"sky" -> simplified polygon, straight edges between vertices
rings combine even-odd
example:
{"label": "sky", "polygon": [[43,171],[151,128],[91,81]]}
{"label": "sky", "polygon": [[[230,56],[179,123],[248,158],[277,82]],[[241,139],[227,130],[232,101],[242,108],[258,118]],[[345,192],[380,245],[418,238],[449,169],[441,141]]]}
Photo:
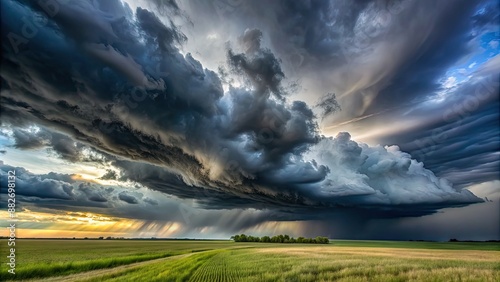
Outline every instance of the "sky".
{"label": "sky", "polygon": [[6,191],[8,171],[16,171],[17,237],[109,237],[227,238],[239,232],[254,235],[326,236],[337,239],[460,240],[500,240],[500,134],[499,130],[500,8],[495,0],[355,0],[307,1],[222,0],[1,0],[2,42],[0,120],[0,167],[1,183],[0,224],[8,226]]}

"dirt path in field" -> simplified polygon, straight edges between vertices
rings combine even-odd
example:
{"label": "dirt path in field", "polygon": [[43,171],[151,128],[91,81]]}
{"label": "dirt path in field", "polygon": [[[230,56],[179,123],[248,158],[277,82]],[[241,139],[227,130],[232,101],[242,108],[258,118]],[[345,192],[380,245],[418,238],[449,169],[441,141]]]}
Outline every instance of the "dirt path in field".
{"label": "dirt path in field", "polygon": [[28,282],[65,282],[71,282],[84,280],[97,277],[96,276],[112,274],[116,273],[133,268],[137,267],[141,267],[150,264],[174,259],[178,259],[188,257],[195,254],[199,254],[201,252],[190,253],[173,256],[140,262],[119,266],[112,268],[107,268],[90,271],[83,272],[64,276],[54,276],[42,279],[38,279],[22,280]]}

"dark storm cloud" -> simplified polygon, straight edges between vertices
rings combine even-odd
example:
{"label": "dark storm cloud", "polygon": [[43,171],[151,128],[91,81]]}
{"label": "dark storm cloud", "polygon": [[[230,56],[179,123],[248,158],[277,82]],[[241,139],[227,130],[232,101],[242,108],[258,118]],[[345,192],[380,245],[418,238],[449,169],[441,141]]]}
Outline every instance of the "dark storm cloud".
{"label": "dark storm cloud", "polygon": [[106,202],[108,201],[105,195],[106,190],[102,187],[97,188],[93,185],[89,183],[80,183],[78,186],[78,190],[83,192],[89,201],[98,202]]}
{"label": "dark storm cloud", "polygon": [[[51,172],[47,174],[34,174],[21,167],[15,167],[2,163],[0,166],[0,173],[3,179],[7,179],[7,175],[11,175],[8,171],[14,171],[16,176],[16,193],[19,201],[24,205],[35,204],[40,207],[68,207],[67,210],[75,211],[82,207],[89,208],[103,208],[108,206],[103,204],[112,200],[114,188],[110,187],[105,188],[93,183],[83,182],[74,180],[72,175]],[[7,193],[7,189],[2,189],[2,193]],[[112,202],[108,204],[112,207]]]}
{"label": "dark storm cloud", "polygon": [[[270,50],[265,50],[260,48],[260,39],[261,35],[260,31],[252,30],[247,30],[241,40],[246,51],[246,54],[234,54],[232,50],[229,50],[229,62],[234,71],[245,74],[256,88],[256,92],[259,93],[265,94],[270,90],[278,99],[283,99],[284,90],[281,87],[281,83],[284,78],[284,74],[278,60]],[[252,33],[257,33],[257,35],[252,35]]]}
{"label": "dark storm cloud", "polygon": [[[272,40],[274,44],[285,49],[292,48],[303,50],[320,61],[325,59],[330,60],[333,58],[343,60],[342,45],[344,40],[349,37],[354,33],[356,22],[360,14],[370,1],[281,1],[274,10],[276,14],[276,24],[282,29],[274,31],[280,36]],[[283,39],[286,41],[278,42]]]}
{"label": "dark storm cloud", "polygon": [[[239,208],[244,207],[244,204],[248,205],[253,202],[244,199],[244,193],[238,193],[234,191],[236,195],[219,191],[215,189],[204,188],[201,184],[194,185],[189,178],[185,178],[181,175],[170,172],[162,167],[149,164],[126,161],[116,161],[112,164],[123,171],[119,180],[128,180],[140,183],[145,186],[167,194],[174,195],[182,199],[198,199],[201,205],[206,202],[205,208]],[[257,205],[255,202],[253,205]]]}
{"label": "dark storm cloud", "polygon": [[[142,229],[147,229],[153,226],[162,226],[171,222],[177,222],[182,224],[177,235],[184,236],[202,228],[210,228],[224,235],[249,231],[269,221],[307,220],[311,222],[303,222],[293,228],[301,227],[302,231],[294,229],[289,232],[308,236],[327,235],[334,238],[347,238],[412,239],[416,238],[445,239],[458,236],[452,236],[456,231],[456,226],[450,226],[450,216],[445,216],[444,224],[448,224],[448,229],[440,227],[438,235],[429,237],[429,232],[425,232],[425,224],[419,222],[406,224],[393,217],[399,217],[403,214],[412,215],[408,207],[403,206],[397,207],[389,213],[380,211],[344,208],[329,212],[319,209],[302,209],[300,213],[280,212],[275,212],[267,210],[236,209],[228,210],[206,210],[189,206],[180,199],[166,197],[162,194],[149,194],[149,190],[132,191],[128,188],[121,187],[101,186],[92,183],[78,182],[73,185],[72,199],[56,199],[46,195],[39,190],[37,196],[29,197],[18,195],[19,205],[35,212],[56,213],[68,213],[82,210],[113,217],[126,218],[144,221]],[[485,231],[486,236],[472,237],[478,240],[496,238],[491,236],[492,228],[477,227]],[[31,177],[48,178],[49,174],[55,179],[64,178],[63,174],[50,173],[45,175],[30,174]],[[380,231],[380,222],[390,222],[391,234],[385,233]],[[23,168],[7,166],[2,170],[15,170],[19,172],[25,172]],[[459,220],[464,216],[457,218],[452,218],[452,222]],[[461,232],[462,237],[472,232]],[[297,208],[293,208],[289,211],[297,212]],[[466,218],[474,217],[465,213]],[[151,210],[151,206],[161,206]],[[383,219],[377,222],[374,218]],[[140,200],[142,194],[147,195]],[[409,227],[413,232],[407,232]],[[126,197],[126,200],[119,199]]]}
{"label": "dark storm cloud", "polygon": [[[365,121],[362,126],[369,129],[375,123],[390,124],[394,120],[408,120],[408,124],[422,119],[418,126],[381,136],[371,141],[386,144],[399,144],[402,150],[410,153],[435,173],[450,180],[460,188],[473,184],[498,179],[499,158],[498,153],[498,99],[481,100],[474,111],[465,111],[466,117],[445,121],[441,114],[430,122],[427,117],[462,104],[455,99],[446,99],[441,107],[430,106],[427,110],[423,109],[439,93],[445,91],[441,81],[454,66],[483,51],[479,43],[484,34],[494,32],[498,35],[500,12],[497,1],[410,1],[243,1],[238,3],[215,1],[202,1],[192,0],[187,7],[196,15],[202,30],[209,31],[231,32],[257,26],[263,30],[278,57],[284,59],[284,73],[291,72],[304,77],[310,76],[315,86],[320,81],[328,87],[336,89],[340,105],[349,111],[337,112],[333,117],[333,124],[359,119]],[[449,95],[458,95],[459,99],[468,99],[476,90],[472,87],[462,87],[461,92],[453,91]],[[215,9],[217,17],[205,17],[201,10]],[[230,18],[236,27],[215,27]],[[245,38],[257,38],[260,45],[262,34],[249,32]],[[495,76],[493,80],[498,81],[498,68],[491,65]],[[498,85],[491,85],[492,91],[498,98]],[[306,95],[319,97],[320,92]],[[408,111],[420,114],[405,115]],[[325,104],[334,107],[335,103]],[[245,48],[250,48],[247,42]]]}
{"label": "dark storm cloud", "polygon": [[[290,215],[285,217],[276,212],[238,209],[228,210],[203,209],[199,207],[193,207],[181,199],[169,196],[143,188],[132,189],[128,187],[114,186],[104,186],[93,183],[77,181],[68,179],[68,175],[60,174],[53,172],[41,175],[34,174],[21,167],[15,167],[1,163],[0,168],[1,177],[6,179],[7,171],[16,171],[17,178],[16,203],[20,207],[35,211],[55,213],[86,211],[116,217],[140,220],[144,221],[146,226],[153,224],[163,224],[170,222],[182,223],[183,232],[192,231],[193,228],[202,228],[206,227],[224,229],[228,232],[236,232],[271,219],[291,219]],[[5,201],[0,207],[6,208]],[[161,208],[150,208],[153,206],[160,206]],[[6,189],[2,189],[2,193],[6,193]]]}
{"label": "dark storm cloud", "polygon": [[[13,171],[16,177],[16,195],[31,197],[50,198],[55,199],[68,200],[72,198],[73,194],[73,187],[70,183],[56,179],[51,178],[46,175],[41,176],[35,175],[20,167],[14,167],[1,163],[0,166],[0,172],[3,179],[7,179],[7,175],[13,175],[8,171]],[[3,194],[7,192],[6,189],[2,189]],[[66,177],[64,174],[62,178]]]}
{"label": "dark storm cloud", "polygon": [[478,183],[499,179],[500,157],[498,153],[500,149],[500,139],[498,131],[500,127],[498,112],[499,106],[498,95],[494,93],[495,99],[482,104],[472,111],[468,111],[460,107],[456,114],[445,115],[413,131],[394,136],[388,136],[384,138],[385,142],[393,142],[398,144],[402,150],[410,153],[418,160],[424,162],[427,168],[435,172],[440,176],[450,180],[458,187],[466,187]]}
{"label": "dark storm cloud", "polygon": [[[316,69],[320,67],[328,76],[321,76],[341,85],[348,82],[344,88],[351,88],[350,78],[343,82],[341,77],[329,76],[328,70],[335,71],[334,67],[340,68],[351,63],[355,68],[346,70],[344,76],[351,76],[358,80],[357,93],[353,93],[353,106],[362,108],[361,114],[369,114],[391,106],[399,105],[431,93],[439,88],[437,81],[448,69],[455,62],[474,51],[472,41],[475,37],[471,35],[473,31],[493,22],[493,15],[485,16],[474,15],[475,9],[480,1],[463,1],[276,1],[270,4],[270,13],[258,13],[264,3],[258,1],[244,2],[254,17],[244,17],[242,21],[262,20],[270,26],[265,30],[271,33],[270,38],[275,50],[284,56],[297,53],[302,57],[300,68],[311,63]],[[367,96],[371,97],[369,105],[364,104],[363,100]],[[413,36],[401,36],[410,30],[415,32]],[[240,9],[235,9],[234,14],[243,13]],[[369,57],[379,57],[373,61]],[[485,20],[475,20],[479,17]]]}
{"label": "dark storm cloud", "polygon": [[147,203],[153,206],[158,206],[158,201],[155,200],[147,197],[142,200],[146,203]]}
{"label": "dark storm cloud", "polygon": [[341,110],[341,108],[338,102],[334,93],[329,93],[321,98],[318,102],[315,107],[323,109],[322,110],[322,117],[324,118],[337,112]]}
{"label": "dark storm cloud", "polygon": [[71,177],[75,175],[68,174],[64,174],[52,172],[50,172],[46,174],[39,175],[42,180],[45,179],[49,179],[56,180],[68,183],[73,183],[76,181]]}
{"label": "dark storm cloud", "polygon": [[[486,27],[495,32],[498,15],[498,10],[493,1],[449,1],[445,0],[437,1],[341,1],[243,1],[235,4],[217,5],[221,1],[202,1],[192,0],[188,6],[198,17],[203,17],[207,6],[223,13],[224,16],[200,20],[208,30],[225,21],[227,16],[241,29],[257,26],[269,34],[268,38],[279,57],[283,59],[288,71],[295,72],[306,76],[313,72],[314,79],[339,88],[339,96],[349,95],[348,101],[343,101],[354,114],[359,115],[369,114],[427,97],[440,87],[438,81],[454,63],[476,51],[474,40],[484,32]],[[486,9],[482,14],[475,11],[484,5]],[[266,7],[266,13],[262,13],[262,7]],[[223,31],[233,31],[229,27]]]}
{"label": "dark storm cloud", "polygon": [[[143,207],[139,210],[129,210],[125,207],[118,213],[112,208],[123,207],[118,201],[122,201],[127,204],[141,204],[141,193],[135,192],[128,192],[127,188],[120,187],[104,186],[93,183],[76,181],[68,175],[51,172],[47,174],[40,175],[32,173],[21,167],[14,167],[2,163],[0,166],[0,172],[2,179],[6,179],[9,171],[15,171],[16,177],[16,188],[17,202],[25,207],[33,208],[37,210],[46,208],[61,211],[79,211],[83,210],[122,216],[128,218],[151,218],[152,214],[148,213],[147,209]],[[148,204],[153,205],[159,203],[147,197]],[[160,219],[160,215],[155,215],[154,219]],[[2,189],[2,193],[7,193],[7,189]],[[177,209],[177,204],[171,208]]]}
{"label": "dark storm cloud", "polygon": [[397,143],[402,150],[411,153],[416,159],[425,163],[426,167],[435,172],[438,176],[443,177],[453,182],[458,187],[465,187],[475,184],[498,179],[499,175],[500,158],[498,154],[500,144],[499,127],[499,110],[500,105],[498,93],[500,84],[498,74],[500,70],[499,57],[497,56],[478,68],[472,77],[448,90],[435,102],[433,98],[421,105],[410,110],[404,109],[408,118],[420,117],[423,122],[417,127],[382,137],[381,143]]}
{"label": "dark storm cloud", "polygon": [[[354,142],[348,133],[341,133],[335,138],[326,138],[319,135],[313,111],[302,101],[287,101],[287,92],[282,85],[284,74],[278,58],[268,49],[261,47],[261,31],[249,30],[241,37],[244,51],[240,53],[234,46],[227,49],[228,63],[232,72],[243,79],[245,85],[223,93],[222,83],[216,73],[205,68],[190,54],[182,55],[177,48],[186,38],[171,21],[166,25],[150,11],[139,8],[133,13],[125,3],[103,1],[69,1],[69,5],[57,2],[58,11],[47,12],[43,5],[21,1],[3,1],[2,34],[2,78],[7,86],[2,89],[2,103],[9,122],[14,125],[17,118],[22,117],[43,127],[69,135],[80,143],[113,156],[115,166],[121,170],[121,179],[135,181],[153,189],[187,199],[196,199],[199,206],[207,208],[267,208],[282,213],[279,217],[288,219],[317,216],[334,212],[335,207],[377,209],[392,215],[419,215],[431,213],[443,207],[481,202],[470,191],[454,189],[448,181],[439,178],[396,147],[372,147]],[[75,154],[70,141],[60,137],[56,143],[51,138],[50,144],[62,157],[69,158]],[[19,19],[36,17],[45,18],[48,23],[29,36]],[[103,194],[89,193],[84,186],[78,188],[92,202],[105,203]],[[139,205],[138,196],[121,191],[117,197],[121,201]],[[23,137],[27,144],[39,144]]]}
{"label": "dark storm cloud", "polygon": [[[82,144],[83,143],[76,142],[71,138],[66,135],[50,131],[44,128],[30,129],[15,127],[13,130],[12,136],[15,142],[13,147],[25,150],[37,149],[46,147],[47,148],[61,158],[68,161],[75,162],[79,161],[84,162],[102,162],[105,154],[102,156],[97,156],[97,152]],[[86,149],[89,153],[87,154],[83,154]]]}
{"label": "dark storm cloud", "polygon": [[[416,55],[413,59],[408,58],[406,62],[407,66],[397,73],[391,78],[391,84],[381,88],[376,99],[366,111],[367,114],[372,113],[384,108],[402,104],[431,96],[440,89],[441,85],[438,80],[442,78],[450,68],[461,59],[476,51],[474,42],[477,38],[473,36],[477,28],[483,28],[474,25],[471,19],[475,13],[475,9],[480,1],[466,1],[446,2],[438,3],[435,8],[439,10],[436,14],[437,19],[431,32],[427,39],[423,42],[424,46],[421,49],[421,53]],[[452,9],[447,5],[454,5]]]}
{"label": "dark storm cloud", "polygon": [[51,141],[51,148],[58,154],[59,154],[62,159],[66,159],[70,161],[77,161],[81,159],[81,150],[75,142],[75,141],[68,137],[64,135],[60,134],[53,134]]}
{"label": "dark storm cloud", "polygon": [[138,202],[138,201],[134,196],[129,194],[126,192],[121,192],[118,196],[119,199],[129,204],[137,204]]}
{"label": "dark storm cloud", "polygon": [[108,169],[106,173],[102,176],[101,175],[100,179],[105,180],[116,180],[117,178],[117,173],[113,170]]}
{"label": "dark storm cloud", "polygon": [[46,145],[45,138],[41,135],[43,134],[31,134],[28,132],[22,130],[16,129],[13,132],[13,137],[15,141],[15,146],[16,148],[25,149],[33,149],[42,147]]}
{"label": "dark storm cloud", "polygon": [[428,216],[408,218],[370,218],[358,213],[353,212],[336,217],[326,218],[322,220],[301,222],[295,229],[304,230],[296,234],[300,236],[316,236],[321,235],[341,239],[374,240],[424,240],[447,241],[453,238],[461,240],[500,240],[500,232],[498,228],[500,202],[498,201],[472,205],[467,207],[446,209],[439,213]]}
{"label": "dark storm cloud", "polygon": [[160,12],[164,12],[167,13],[172,12],[176,14],[178,14],[182,12],[179,7],[176,1],[174,0],[152,0],[149,2],[152,2],[155,6],[156,8],[160,10]]}
{"label": "dark storm cloud", "polygon": [[138,8],[136,12],[137,17],[141,28],[143,32],[147,33],[147,38],[150,43],[157,44],[163,50],[173,51],[176,49],[170,49],[174,42],[178,43],[182,43],[187,40],[186,36],[179,31],[171,21],[171,27],[166,27],[156,15],[149,11],[144,9]]}

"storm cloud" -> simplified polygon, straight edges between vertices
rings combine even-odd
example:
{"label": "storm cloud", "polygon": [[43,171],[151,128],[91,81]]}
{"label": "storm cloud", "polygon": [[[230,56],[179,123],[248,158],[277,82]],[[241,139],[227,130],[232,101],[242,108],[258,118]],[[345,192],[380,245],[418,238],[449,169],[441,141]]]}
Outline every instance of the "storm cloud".
{"label": "storm cloud", "polygon": [[[222,68],[240,83],[228,83],[217,73],[204,67],[195,55],[183,52],[182,47],[189,39],[171,18],[181,13],[176,1],[168,1],[166,5],[154,0],[154,5],[163,9],[162,18],[145,8],[131,9],[127,3],[116,0],[76,1],[33,2],[8,0],[2,2],[2,87],[1,94],[2,126],[11,128],[15,148],[27,150],[48,147],[64,160],[97,162],[85,150],[97,151],[120,172],[109,171],[100,179],[136,182],[155,191],[168,194],[217,216],[228,208],[228,217],[236,217],[238,213],[251,215],[237,227],[242,228],[268,220],[304,220],[337,217],[347,213],[380,218],[427,215],[445,207],[462,206],[484,201],[462,187],[476,181],[442,173],[459,182],[459,186],[434,174],[431,169],[443,171],[436,160],[425,166],[397,146],[372,146],[352,140],[348,132],[339,132],[334,138],[322,135],[317,115],[306,102],[293,100],[295,93],[286,84],[288,64],[264,44],[265,31],[247,26],[220,51],[224,60]],[[357,72],[359,84],[338,96],[311,92],[310,97],[323,98],[324,115],[374,114],[382,109],[375,99],[385,99],[389,108],[396,103],[408,103],[431,89],[437,89],[432,79],[423,79],[429,83],[415,86],[409,74],[437,76],[445,71],[444,65],[457,60],[469,46],[461,41],[465,37],[457,31],[469,23],[458,19],[459,24],[444,35],[446,28],[436,29],[435,33],[415,36],[416,42],[406,42],[393,46],[402,49],[428,44],[427,51],[417,56],[417,50],[409,50],[420,62],[400,73],[393,71],[401,62],[394,59],[392,66],[373,65]],[[349,13],[340,13],[342,7],[333,9],[324,2],[307,2],[285,4],[286,9],[273,8],[282,23],[280,34],[270,34],[277,40],[285,35],[295,41],[284,47],[305,50],[308,58],[341,68],[345,63],[345,38],[356,41],[380,7],[369,1],[357,1],[349,6]],[[147,206],[160,210],[161,202],[133,191],[113,191],[60,181],[30,176],[41,198],[72,199],[79,195],[91,206],[127,205],[126,210]],[[392,17],[394,22],[404,19],[415,5],[418,17],[431,17],[429,24],[471,16],[472,1],[460,3],[456,13],[448,13],[447,3],[432,4],[436,14],[426,15],[429,7],[411,2]],[[384,32],[402,32],[395,23],[369,38],[372,52],[393,52],[380,42]],[[447,45],[434,49],[430,38],[441,35],[448,36]],[[455,43],[454,53],[436,63],[436,57]],[[360,51],[350,48],[355,65],[362,66]],[[334,19],[340,27],[334,32],[325,27],[326,21]],[[362,90],[366,93],[347,103],[345,97]],[[485,151],[498,150],[498,143],[492,135],[491,145]],[[478,16],[474,27],[480,29],[486,25]],[[443,131],[453,131],[453,124],[442,124]],[[405,145],[404,150],[418,153],[418,149]],[[296,17],[308,24],[299,29]],[[378,79],[382,69],[392,74]],[[26,187],[25,197],[36,194]],[[431,62],[443,68],[428,69]],[[490,181],[495,172],[490,168]]]}
{"label": "storm cloud", "polygon": [[[445,150],[431,150],[438,145],[448,149],[457,146],[456,138],[437,138],[444,124],[451,127],[457,126],[457,120],[465,116],[474,116],[477,120],[475,128],[491,136],[498,136],[498,125],[483,119],[483,114],[498,119],[498,93],[499,53],[498,22],[500,11],[496,2],[491,0],[473,1],[413,1],[344,1],[340,0],[322,1],[210,1],[188,0],[180,3],[192,15],[194,24],[191,48],[197,50],[209,64],[217,64],[217,55],[212,50],[222,42],[238,35],[248,27],[259,28],[262,32],[261,44],[268,44],[282,61],[282,68],[289,78],[300,80],[301,88],[295,96],[311,105],[321,99],[325,93],[335,93],[342,110],[321,120],[320,127],[324,134],[335,136],[339,131],[349,131],[355,139],[373,144],[392,145],[396,144],[441,177],[448,178],[461,187],[490,180],[495,177],[490,168],[498,167],[500,159],[493,147],[482,142],[476,142],[476,150],[460,150],[461,154],[455,153],[452,159],[444,154]],[[460,138],[469,139],[478,138],[478,134],[462,130]],[[476,173],[464,175],[467,180],[456,177],[457,172],[465,169]],[[467,166],[457,165],[464,159],[471,159]],[[432,165],[447,158],[448,165]],[[209,44],[214,48],[202,48],[203,44]],[[415,149],[415,138],[421,146]],[[491,106],[490,111],[483,111],[485,106]],[[205,34],[212,36],[200,38],[196,36]],[[478,149],[483,157],[475,157]],[[212,39],[214,33],[220,40]],[[470,109],[462,109],[466,103]],[[226,20],[234,24],[225,25]],[[211,11],[210,16],[204,11]]]}

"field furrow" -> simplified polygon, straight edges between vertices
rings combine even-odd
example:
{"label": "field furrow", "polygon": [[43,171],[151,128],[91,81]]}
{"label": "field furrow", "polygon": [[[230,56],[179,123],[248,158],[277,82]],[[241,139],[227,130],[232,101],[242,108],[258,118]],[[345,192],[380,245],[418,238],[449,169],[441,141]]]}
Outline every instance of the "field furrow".
{"label": "field furrow", "polygon": [[[217,242],[90,242],[86,245],[82,242],[60,241],[55,244],[44,245],[36,241],[20,241],[25,244],[24,249],[20,247],[19,260],[25,264],[19,264],[17,276],[8,276],[2,273],[1,281],[31,281],[128,282],[175,282],[180,281],[201,282],[208,281],[213,282],[294,281],[452,281],[500,281],[500,254],[498,243],[474,245],[469,243],[463,245],[458,243],[434,249],[414,248],[411,242],[405,250],[399,241],[396,248],[387,247],[388,243],[382,242],[380,247],[362,245],[367,244],[375,245],[375,242],[353,246],[356,242],[344,242],[344,246],[333,244],[327,246],[274,244]],[[104,268],[96,268],[80,267],[93,261],[101,264],[111,259],[122,262],[126,265],[104,264]],[[151,259],[142,262],[124,260],[134,256]],[[62,273],[57,272],[61,264],[70,264],[70,269]],[[33,249],[33,255],[27,258],[26,247]],[[168,253],[173,255],[169,257],[154,258]],[[60,249],[71,250],[64,254],[58,253]],[[74,263],[68,260],[74,257]],[[434,246],[427,242],[426,246]],[[439,247],[444,243],[436,243]]]}

